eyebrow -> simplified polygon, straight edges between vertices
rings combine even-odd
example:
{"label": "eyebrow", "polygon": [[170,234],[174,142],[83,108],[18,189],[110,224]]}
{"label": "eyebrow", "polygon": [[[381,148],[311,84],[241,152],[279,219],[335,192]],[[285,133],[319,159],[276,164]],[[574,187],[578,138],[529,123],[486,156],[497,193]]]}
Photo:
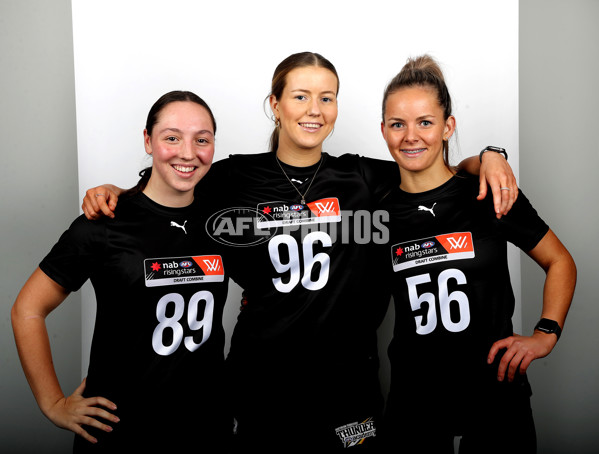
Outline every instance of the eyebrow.
{"label": "eyebrow", "polygon": [[[179,133],[183,133],[180,129],[176,128],[165,128],[161,130],[160,133],[165,133],[163,132],[171,131]],[[208,130],[200,130],[194,133],[197,134],[206,134],[214,135],[212,131]]]}
{"label": "eyebrow", "polygon": [[[306,89],[302,89],[300,88],[298,89],[289,90],[293,93],[294,92],[310,93],[310,91]],[[318,93],[320,94],[331,94],[336,96],[336,94],[335,92],[330,90],[327,90],[322,92]]]}
{"label": "eyebrow", "polygon": [[[419,120],[423,120],[429,118],[436,118],[435,115],[431,114],[427,114],[416,118],[417,122]],[[399,117],[391,117],[386,120],[388,121],[406,121]]]}

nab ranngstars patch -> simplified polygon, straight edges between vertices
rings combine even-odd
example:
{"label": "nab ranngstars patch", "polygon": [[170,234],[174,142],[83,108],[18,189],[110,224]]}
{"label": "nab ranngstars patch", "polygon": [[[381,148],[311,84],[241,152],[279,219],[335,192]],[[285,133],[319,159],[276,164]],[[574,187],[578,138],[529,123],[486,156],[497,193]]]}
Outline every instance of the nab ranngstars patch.
{"label": "nab ranngstars patch", "polygon": [[432,263],[438,261],[446,261],[468,259],[474,258],[475,254],[472,239],[472,234],[469,232],[458,232],[447,234],[399,243],[392,246],[391,251],[393,266],[395,272]]}
{"label": "nab ranngstars patch", "polygon": [[207,255],[203,256],[193,256],[144,259],[145,285],[148,287],[206,282],[223,282],[225,277],[222,259],[220,255]]}
{"label": "nab ranngstars patch", "polygon": [[270,216],[271,220],[265,218],[258,220],[258,228],[264,228],[279,227],[288,225],[305,224],[332,223],[341,221],[341,212],[338,198],[331,197],[322,199],[304,204],[295,204],[279,201],[260,203],[257,207],[257,211],[266,215]]}
{"label": "nab ranngstars patch", "polygon": [[367,438],[376,436],[376,429],[373,418],[369,418],[360,423],[355,422],[336,428],[335,431],[343,444],[344,448],[346,448],[362,444]]}

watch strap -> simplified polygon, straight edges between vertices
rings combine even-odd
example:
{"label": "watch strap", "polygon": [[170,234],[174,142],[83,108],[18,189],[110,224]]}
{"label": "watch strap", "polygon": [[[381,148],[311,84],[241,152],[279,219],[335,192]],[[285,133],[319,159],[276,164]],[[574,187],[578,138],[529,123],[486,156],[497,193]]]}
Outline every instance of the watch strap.
{"label": "watch strap", "polygon": [[485,152],[490,151],[496,152],[502,154],[505,158],[507,161],[508,157],[506,150],[503,148],[492,146],[487,146],[480,152],[479,157],[480,162],[482,163],[482,157]]}

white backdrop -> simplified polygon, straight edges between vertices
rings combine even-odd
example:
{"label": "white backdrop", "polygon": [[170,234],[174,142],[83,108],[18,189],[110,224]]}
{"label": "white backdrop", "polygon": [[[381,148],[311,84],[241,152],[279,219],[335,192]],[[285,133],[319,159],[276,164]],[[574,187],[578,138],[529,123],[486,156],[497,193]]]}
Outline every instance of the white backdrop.
{"label": "white backdrop", "polygon": [[[158,0],[72,0],[80,192],[107,181],[128,188],[136,182],[138,171],[149,164],[143,149],[142,133],[149,108],[158,97],[171,90],[191,90],[205,99],[212,108],[218,123],[216,161],[232,153],[255,153],[265,151],[272,126],[263,104],[275,66],[289,54],[307,50],[321,53],[335,65],[340,77],[339,114],[333,136],[325,143],[325,150],[334,155],[351,152],[390,160],[379,126],[382,93],[386,83],[400,70],[407,57],[427,52],[441,63],[453,98],[458,127],[458,141],[452,144],[455,162],[491,144],[507,148],[511,164],[518,176],[518,0],[431,0],[424,2],[401,0],[286,2],[279,0],[230,1]],[[83,288],[83,371],[86,375],[95,301],[89,284]],[[229,333],[234,323],[240,294],[233,286],[224,322]],[[520,298],[519,255],[511,249],[510,264],[518,305]],[[518,306],[515,323],[517,331],[521,320]]]}

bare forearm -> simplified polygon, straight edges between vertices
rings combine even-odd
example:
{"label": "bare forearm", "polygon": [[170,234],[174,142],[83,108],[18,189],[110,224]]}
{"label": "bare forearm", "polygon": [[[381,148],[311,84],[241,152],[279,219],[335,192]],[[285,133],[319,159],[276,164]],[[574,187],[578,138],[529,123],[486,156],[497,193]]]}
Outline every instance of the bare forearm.
{"label": "bare forearm", "polygon": [[577,275],[576,267],[571,256],[568,254],[548,268],[543,293],[543,307],[541,317],[557,321],[562,329],[571,304],[576,283]]}
{"label": "bare forearm", "polygon": [[459,163],[457,167],[460,170],[462,170],[472,175],[480,175],[481,163],[478,156],[473,156],[466,158]]}
{"label": "bare forearm", "polygon": [[64,396],[60,387],[53,364],[50,343],[45,321],[48,314],[62,302],[69,293],[53,281],[38,268],[37,268],[21,290],[12,308],[11,313],[12,324],[17,348],[24,372],[39,406],[45,414],[50,405],[54,403]]}
{"label": "bare forearm", "polygon": [[49,338],[47,332],[44,318],[36,315],[19,314],[13,311],[13,328],[18,352],[25,375],[39,406],[43,413],[47,415],[48,409],[64,396],[56,374],[52,359]]}
{"label": "bare forearm", "polygon": [[529,254],[546,272],[546,277],[543,292],[543,305],[541,317],[555,320],[562,328],[573,297],[577,276],[576,266],[572,257],[565,247],[556,236],[553,231],[549,230],[545,236],[539,243]]}

